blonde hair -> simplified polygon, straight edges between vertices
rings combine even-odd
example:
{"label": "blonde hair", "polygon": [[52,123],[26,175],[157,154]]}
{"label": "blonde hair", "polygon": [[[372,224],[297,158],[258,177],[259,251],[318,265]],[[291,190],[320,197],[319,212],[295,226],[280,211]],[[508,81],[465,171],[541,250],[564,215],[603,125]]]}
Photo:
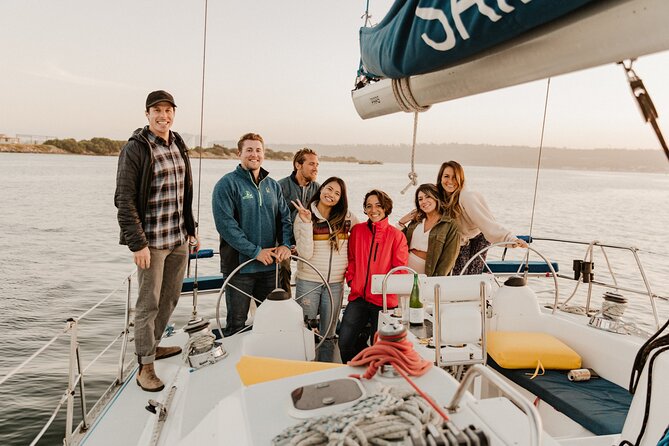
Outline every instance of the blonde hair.
{"label": "blonde hair", "polygon": [[297,170],[297,165],[302,165],[305,161],[307,156],[310,155],[318,156],[314,150],[305,147],[296,152],[293,159],[293,171],[296,172]]}
{"label": "blonde hair", "polygon": [[264,149],[264,141],[261,135],[260,135],[256,133],[247,133],[243,135],[242,135],[238,141],[237,146],[239,152],[241,152],[243,145],[244,141],[250,140],[251,141],[259,141],[262,145]]}

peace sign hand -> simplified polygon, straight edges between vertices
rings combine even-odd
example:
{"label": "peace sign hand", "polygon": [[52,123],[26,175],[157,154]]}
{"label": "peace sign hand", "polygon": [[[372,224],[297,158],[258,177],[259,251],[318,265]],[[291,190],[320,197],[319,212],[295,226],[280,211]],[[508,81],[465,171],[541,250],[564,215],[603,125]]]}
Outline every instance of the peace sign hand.
{"label": "peace sign hand", "polygon": [[311,212],[303,206],[303,205],[299,199],[295,199],[297,200],[291,200],[291,202],[297,211],[300,218],[304,223],[308,223],[311,222]]}

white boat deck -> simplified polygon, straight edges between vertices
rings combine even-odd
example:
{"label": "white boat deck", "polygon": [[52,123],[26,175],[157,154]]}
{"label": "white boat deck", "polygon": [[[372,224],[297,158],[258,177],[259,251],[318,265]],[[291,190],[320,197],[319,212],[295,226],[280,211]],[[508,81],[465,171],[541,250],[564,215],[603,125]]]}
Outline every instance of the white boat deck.
{"label": "white boat deck", "polygon": [[[302,421],[291,416],[288,409],[291,404],[290,392],[298,387],[347,376],[353,373],[363,373],[363,368],[341,367],[262,383],[244,387],[235,367],[241,358],[241,336],[223,340],[229,355],[218,363],[196,370],[183,366],[181,355],[156,362],[157,373],[166,382],[165,390],[155,393],[143,392],[135,383],[136,369],[126,382],[121,392],[110,404],[80,443],[94,446],[149,444],[171,445],[240,444],[266,445],[284,429]],[[457,426],[474,425],[486,431],[493,445],[512,444],[529,444],[529,420],[515,405],[505,398],[494,398],[478,401],[468,394],[463,399],[460,411],[450,417]],[[416,384],[428,393],[442,407],[449,403],[458,385],[457,381],[441,369],[433,367],[426,375],[415,379]],[[172,402],[168,408],[168,414],[161,429],[157,416],[145,409],[150,398],[163,404],[174,387]],[[371,392],[380,385],[409,386],[402,378],[376,377],[369,381],[363,381],[366,391]],[[177,345],[185,343],[186,334],[180,333],[163,341],[162,345]],[[545,434],[542,445],[558,444]]]}

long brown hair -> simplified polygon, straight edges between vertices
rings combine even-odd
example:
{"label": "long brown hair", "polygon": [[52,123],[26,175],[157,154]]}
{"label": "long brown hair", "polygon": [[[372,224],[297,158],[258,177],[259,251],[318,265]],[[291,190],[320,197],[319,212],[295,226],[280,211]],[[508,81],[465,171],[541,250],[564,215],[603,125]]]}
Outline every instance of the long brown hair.
{"label": "long brown hair", "polygon": [[[455,220],[462,215],[463,211],[459,201],[460,193],[465,184],[465,175],[463,167],[457,161],[450,160],[441,165],[437,178],[436,185],[444,207],[444,213]],[[444,172],[449,167],[451,167],[454,173],[455,181],[457,184],[455,191],[449,195],[444,189],[442,185],[442,179]]]}
{"label": "long brown hair", "polygon": [[444,207],[437,187],[433,184],[430,183],[420,184],[415,193],[415,199],[416,213],[414,217],[415,221],[419,222],[427,217],[426,213],[420,208],[418,196],[421,191],[426,197],[432,198],[436,201],[437,207],[437,212],[442,216],[444,212]]}
{"label": "long brown hair", "polygon": [[339,185],[341,192],[340,199],[332,208],[328,218],[328,222],[332,230],[329,236],[329,240],[331,245],[335,250],[339,251],[339,235],[343,233],[347,230],[346,226],[346,218],[348,214],[348,208],[347,191],[345,183],[340,177],[330,177],[323,182],[317,190],[309,202],[308,209],[310,209],[312,203],[318,204],[322,189],[330,183],[335,182]]}

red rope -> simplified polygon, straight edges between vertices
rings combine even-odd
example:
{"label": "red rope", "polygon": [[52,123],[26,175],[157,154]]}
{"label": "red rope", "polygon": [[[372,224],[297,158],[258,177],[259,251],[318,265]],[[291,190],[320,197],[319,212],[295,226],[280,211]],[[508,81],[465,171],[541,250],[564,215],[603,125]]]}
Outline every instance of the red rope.
{"label": "red rope", "polygon": [[416,392],[428,402],[439,414],[445,421],[449,418],[440,407],[410,379],[409,375],[414,376],[423,376],[432,366],[431,362],[423,359],[413,348],[412,343],[406,339],[406,331],[394,338],[389,337],[380,339],[377,331],[374,338],[374,344],[361,352],[348,362],[348,366],[367,366],[366,372],[362,375],[353,374],[349,376],[359,379],[371,379],[382,365],[389,364],[413,387]]}

